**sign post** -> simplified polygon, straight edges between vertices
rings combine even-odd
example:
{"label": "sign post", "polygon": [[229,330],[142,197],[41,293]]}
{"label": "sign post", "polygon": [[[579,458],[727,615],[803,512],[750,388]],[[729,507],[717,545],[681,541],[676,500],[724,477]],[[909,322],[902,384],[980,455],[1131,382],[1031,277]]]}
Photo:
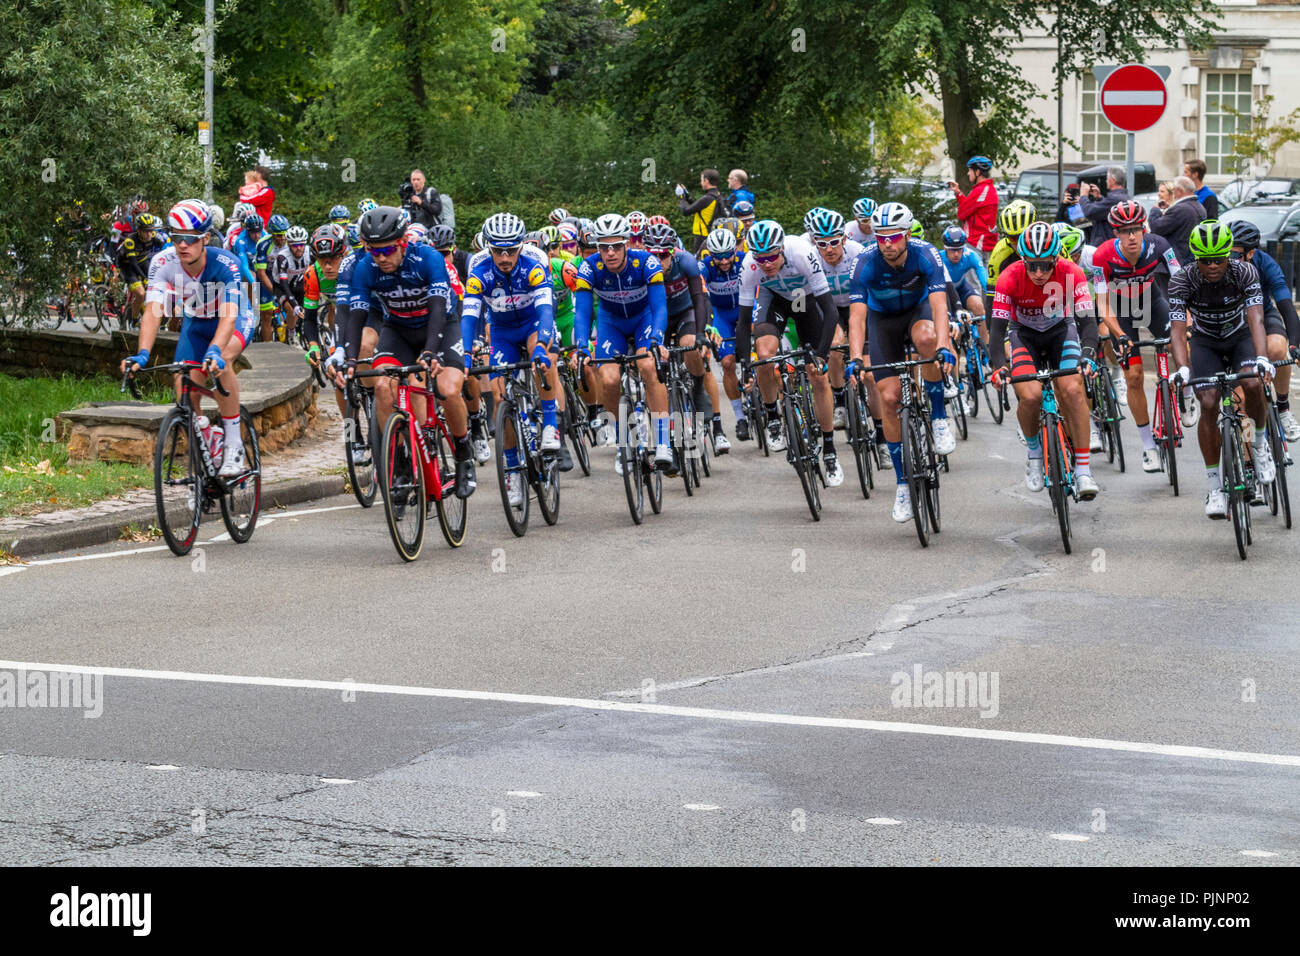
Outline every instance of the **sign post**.
{"label": "sign post", "polygon": [[1152,127],[1160,120],[1167,106],[1168,96],[1165,83],[1170,71],[1170,67],[1153,67],[1140,64],[1094,67],[1094,74],[1098,80],[1100,105],[1105,118],[1115,127],[1127,132],[1126,186],[1131,196],[1135,190],[1135,133]]}

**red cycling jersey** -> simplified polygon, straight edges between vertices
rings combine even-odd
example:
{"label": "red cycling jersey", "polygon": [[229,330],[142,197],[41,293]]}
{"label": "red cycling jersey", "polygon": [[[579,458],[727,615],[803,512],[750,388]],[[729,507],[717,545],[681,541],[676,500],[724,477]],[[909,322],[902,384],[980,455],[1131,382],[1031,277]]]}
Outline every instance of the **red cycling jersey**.
{"label": "red cycling jersey", "polygon": [[1101,281],[1096,283],[1096,291],[1099,296],[1109,291],[1131,298],[1145,294],[1154,280],[1159,266],[1163,261],[1170,276],[1181,270],[1172,246],[1161,236],[1152,234],[1144,237],[1137,263],[1131,264],[1120,249],[1120,240],[1116,239],[1105,242],[1094,251],[1092,265],[1101,272]]}
{"label": "red cycling jersey", "polygon": [[978,251],[991,250],[998,240],[996,229],[998,206],[998,193],[992,180],[984,180],[973,186],[969,194],[957,193],[957,216],[967,231],[969,244]]}
{"label": "red cycling jersey", "polygon": [[1029,278],[1024,261],[1016,261],[998,276],[992,304],[992,319],[996,321],[1016,322],[1042,332],[1066,319],[1084,313],[1092,314],[1093,304],[1085,273],[1079,266],[1063,258],[1058,258],[1051,274],[1043,286],[1035,285]]}

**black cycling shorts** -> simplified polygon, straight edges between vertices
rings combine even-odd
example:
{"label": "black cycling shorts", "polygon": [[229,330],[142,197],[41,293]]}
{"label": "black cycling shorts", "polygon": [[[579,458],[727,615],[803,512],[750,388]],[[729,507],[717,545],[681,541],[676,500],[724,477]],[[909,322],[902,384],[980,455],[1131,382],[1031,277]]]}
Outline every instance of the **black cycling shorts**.
{"label": "black cycling shorts", "polygon": [[[1139,339],[1138,330],[1146,329],[1153,338],[1167,338],[1170,334],[1169,309],[1166,297],[1156,284],[1152,285],[1136,298],[1116,294],[1111,297],[1111,302],[1123,333],[1135,342]],[[1139,349],[1134,349],[1125,365],[1130,367],[1142,365]]]}
{"label": "black cycling shorts", "polygon": [[1266,335],[1277,335],[1287,338],[1286,324],[1273,302],[1269,301],[1264,310],[1263,317],[1263,323]]}
{"label": "black cycling shorts", "polygon": [[669,316],[666,325],[665,342],[669,344],[676,344],[682,336],[696,336],[698,331],[694,308],[692,307]]}
{"label": "black cycling shorts", "polygon": [[[372,361],[372,367],[377,368],[383,365],[409,366],[415,364],[425,347],[426,327],[408,327],[384,323]],[[446,344],[448,336],[444,333],[443,348],[437,354],[437,361],[444,366],[464,370],[463,347],[459,336],[454,336],[451,345]]]}
{"label": "black cycling shorts", "polygon": [[1078,330],[1073,319],[1067,319],[1046,330],[1039,330],[1024,326],[1017,322],[1010,323],[1009,335],[1011,346],[1011,376],[1033,375],[1041,371],[1078,367],[1081,354]]}
{"label": "black cycling shorts", "polygon": [[756,343],[762,336],[774,336],[779,339],[784,333],[788,321],[793,318],[798,341],[816,348],[822,338],[821,309],[815,300],[805,295],[802,301],[804,308],[800,312],[794,309],[794,303],[780,295],[773,295],[753,324],[752,339]]}
{"label": "black cycling shorts", "polygon": [[[906,346],[910,339],[910,331],[913,325],[921,321],[933,321],[928,295],[909,311],[894,313],[879,313],[868,309],[867,324],[868,352],[871,366],[881,365],[903,361],[906,356]],[[873,374],[878,382],[898,375],[897,369],[881,369]]]}
{"label": "black cycling shorts", "polygon": [[[1235,373],[1248,366],[1252,366],[1256,357],[1255,349],[1248,328],[1243,328],[1227,338],[1209,336],[1194,330],[1189,339],[1190,371],[1193,378],[1207,377],[1224,371]],[[1215,387],[1210,385],[1197,385],[1197,390]]]}

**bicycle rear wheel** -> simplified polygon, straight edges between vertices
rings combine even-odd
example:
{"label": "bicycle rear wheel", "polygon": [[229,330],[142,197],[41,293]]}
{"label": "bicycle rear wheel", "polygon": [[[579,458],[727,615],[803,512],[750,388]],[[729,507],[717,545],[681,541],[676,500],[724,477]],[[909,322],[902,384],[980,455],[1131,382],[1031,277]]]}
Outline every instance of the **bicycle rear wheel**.
{"label": "bicycle rear wheel", "polygon": [[223,521],[233,541],[245,544],[251,537],[255,527],[260,505],[261,471],[260,453],[257,436],[250,413],[241,406],[240,411],[240,430],[245,452],[245,469],[239,476],[218,479],[224,488],[220,503]]}
{"label": "bicycle rear wheel", "polygon": [[787,435],[787,453],[800,481],[807,504],[814,521],[820,521],[820,506],[819,495],[815,487],[817,479],[810,470],[808,460],[808,444],[797,403],[787,393],[782,400],[782,409]]}
{"label": "bicycle rear wheel", "polygon": [[1001,425],[1004,420],[1004,416],[1007,409],[1006,386],[995,386],[990,379],[986,379],[983,385],[986,404],[995,423]]}
{"label": "bicycle rear wheel", "polygon": [[1273,514],[1282,513],[1285,528],[1292,528],[1292,520],[1288,485],[1286,475],[1286,452],[1284,438],[1281,428],[1276,405],[1270,405],[1268,423],[1269,438],[1276,472],[1274,481],[1271,508]]}
{"label": "bicycle rear wheel", "polygon": [[962,393],[959,386],[958,394],[952,398],[946,400],[947,412],[956,424],[961,440],[968,440],[968,427]]}
{"label": "bicycle rear wheel", "polygon": [[848,440],[853,453],[861,490],[865,499],[869,499],[874,480],[866,430],[867,426],[863,420],[863,408],[857,387],[849,386],[846,396],[846,403]]}
{"label": "bicycle rear wheel", "polygon": [[[521,537],[527,532],[530,502],[528,475],[528,451],[524,437],[527,433],[516,405],[511,401],[503,401],[497,404],[495,418],[496,441],[494,446],[499,488],[507,523],[515,537]],[[520,504],[512,505],[509,499],[508,476],[514,477],[522,491]],[[516,462],[513,466],[507,463],[507,443],[513,443]]]}
{"label": "bicycle rear wheel", "polygon": [[1246,560],[1250,491],[1246,486],[1243,453],[1240,434],[1237,424],[1230,416],[1224,415],[1221,427],[1222,436],[1221,471],[1229,500],[1229,507],[1238,554],[1241,560]]}
{"label": "bicycle rear wheel", "polygon": [[694,461],[691,457],[691,433],[694,427],[693,416],[683,383],[678,382],[673,384],[669,391],[670,405],[669,409],[672,445],[672,453],[688,497],[693,495],[696,482],[692,473]]}
{"label": "bicycle rear wheel", "polygon": [[929,512],[925,502],[927,481],[924,448],[918,432],[918,423],[914,421],[914,411],[909,407],[902,407],[899,412],[902,444],[904,479],[908,486],[916,531],[922,547],[928,547],[930,534]]}
{"label": "bicycle rear wheel", "polygon": [[387,421],[380,447],[379,484],[384,501],[386,518],[394,545],[403,561],[416,561],[422,548],[425,521],[426,488],[418,451],[412,444],[411,431],[406,413],[394,411]]}
{"label": "bicycle rear wheel", "polygon": [[201,516],[203,469],[198,448],[192,438],[189,416],[178,408],[167,412],[161,424],[154,459],[154,483],[158,525],[168,546],[178,557],[189,553],[196,538]]}
{"label": "bicycle rear wheel", "polygon": [[534,468],[530,470],[537,476],[532,486],[537,496],[538,506],[547,525],[553,525],[558,521],[560,501],[560,474],[557,458],[538,456],[534,461]]}
{"label": "bicycle rear wheel", "polygon": [[586,405],[570,386],[566,384],[567,394],[567,430],[573,454],[585,478],[591,474],[589,451],[586,439],[588,430],[588,411]]}
{"label": "bicycle rear wheel", "polygon": [[467,513],[468,499],[457,497],[451,489],[454,485],[456,465],[453,452],[440,428],[434,428],[433,436],[435,459],[440,485],[435,502],[441,530],[448,545],[454,548],[463,545],[467,526]]}
{"label": "bicycle rear wheel", "polygon": [[378,489],[374,459],[374,394],[359,388],[361,407],[348,406],[350,414],[344,423],[344,451],[349,483],[356,499],[364,509],[372,506]]}

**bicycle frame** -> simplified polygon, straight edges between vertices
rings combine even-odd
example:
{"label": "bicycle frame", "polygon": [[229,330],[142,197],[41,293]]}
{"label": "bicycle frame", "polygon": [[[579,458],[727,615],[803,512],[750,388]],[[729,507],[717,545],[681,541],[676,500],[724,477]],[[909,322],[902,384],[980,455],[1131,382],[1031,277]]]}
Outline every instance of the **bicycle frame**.
{"label": "bicycle frame", "polygon": [[[355,378],[387,376],[396,379],[397,394],[393,409],[405,415],[411,446],[417,450],[425,477],[427,500],[440,500],[452,493],[455,485],[454,471],[444,482],[426,441],[425,431],[440,430],[450,449],[455,447],[455,442],[449,431],[442,413],[439,395],[428,376],[428,370],[419,364],[400,367],[388,365],[354,374]],[[417,422],[411,399],[412,395],[420,395],[428,399],[426,421]],[[416,386],[409,383],[408,375],[423,374],[429,387]],[[437,402],[437,412],[433,411]]]}

